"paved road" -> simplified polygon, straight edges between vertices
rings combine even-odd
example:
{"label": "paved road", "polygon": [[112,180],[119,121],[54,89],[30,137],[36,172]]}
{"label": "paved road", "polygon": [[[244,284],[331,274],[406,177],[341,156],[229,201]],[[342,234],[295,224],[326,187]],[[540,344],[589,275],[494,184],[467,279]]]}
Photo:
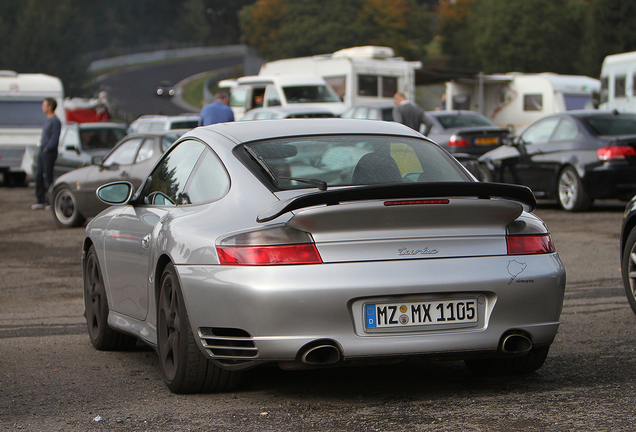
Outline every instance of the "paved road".
{"label": "paved road", "polygon": [[84,229],[57,230],[49,212],[28,210],[33,200],[32,188],[0,188],[0,401],[0,430],[51,431],[402,431],[633,431],[636,418],[636,318],[629,308],[621,288],[617,246],[623,205],[611,201],[587,214],[567,214],[545,204],[536,211],[549,224],[568,273],[563,323],[545,366],[536,373],[522,377],[478,378],[471,375],[460,362],[409,361],[400,365],[290,372],[272,368],[256,370],[242,389],[230,393],[201,395],[174,395],[163,385],[155,352],[140,345],[131,352],[99,352],[93,349],[83,329],[79,248]]}
{"label": "paved road", "polygon": [[108,91],[110,99],[115,106],[131,114],[133,119],[145,114],[155,114],[176,115],[185,111],[173,103],[170,98],[163,98],[155,95],[156,86],[160,81],[167,80],[176,84],[182,80],[199,73],[240,65],[245,58],[241,55],[232,55],[207,58],[198,58],[131,67],[101,77],[98,81],[100,88]]}

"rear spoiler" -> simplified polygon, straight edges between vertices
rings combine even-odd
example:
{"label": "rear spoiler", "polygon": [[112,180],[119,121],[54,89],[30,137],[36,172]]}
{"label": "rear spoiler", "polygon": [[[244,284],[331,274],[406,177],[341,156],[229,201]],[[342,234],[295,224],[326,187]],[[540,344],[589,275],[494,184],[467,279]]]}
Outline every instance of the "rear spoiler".
{"label": "rear spoiler", "polygon": [[373,186],[363,186],[339,189],[306,194],[272,204],[263,210],[257,217],[257,222],[261,223],[270,221],[288,212],[303,208],[320,205],[334,205],[343,202],[372,200],[393,199],[433,198],[444,197],[474,197],[481,199],[501,198],[519,202],[525,206],[527,211],[533,211],[536,207],[536,199],[531,190],[525,186],[497,183],[473,182],[434,182],[432,183],[418,183],[396,184]]}

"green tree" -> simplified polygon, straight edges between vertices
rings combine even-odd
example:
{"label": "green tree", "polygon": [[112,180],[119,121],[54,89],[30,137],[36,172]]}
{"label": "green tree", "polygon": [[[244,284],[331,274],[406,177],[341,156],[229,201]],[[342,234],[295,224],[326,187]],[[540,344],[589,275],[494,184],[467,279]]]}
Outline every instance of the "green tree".
{"label": "green tree", "polygon": [[25,0],[15,9],[14,21],[3,14],[3,20],[9,23],[10,37],[2,37],[2,51],[0,57],[0,68],[15,70],[22,73],[45,73],[60,77],[64,83],[66,94],[75,95],[80,93],[86,77],[86,63],[82,61],[81,56],[86,49],[86,35],[83,21],[79,19],[81,9],[76,0]]}
{"label": "green tree", "polygon": [[347,47],[369,44],[391,46],[400,55],[411,57],[422,51],[423,47],[432,37],[431,16],[425,3],[419,3],[413,0],[354,0],[350,1],[328,0],[318,2],[311,0],[259,0],[254,4],[241,10],[240,21],[245,41],[251,46],[255,47],[259,55],[269,60],[288,57],[294,57],[328,53]]}

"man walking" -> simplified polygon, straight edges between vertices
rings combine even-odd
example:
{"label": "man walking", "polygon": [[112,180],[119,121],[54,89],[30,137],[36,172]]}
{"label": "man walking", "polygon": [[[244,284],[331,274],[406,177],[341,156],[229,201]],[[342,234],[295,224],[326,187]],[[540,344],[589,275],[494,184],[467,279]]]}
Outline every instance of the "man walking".
{"label": "man walking", "polygon": [[61,123],[55,114],[57,103],[54,98],[46,98],[42,104],[42,111],[47,117],[43,125],[39,148],[35,173],[35,189],[37,202],[30,207],[34,209],[50,208],[49,204],[46,200],[46,193],[53,180],[54,164],[57,157],[59,139],[61,128]]}
{"label": "man walking", "polygon": [[[401,123],[419,132],[420,131],[426,133],[432,124],[426,115],[424,110],[416,104],[408,100],[402,92],[396,92],[393,98],[395,105],[393,109],[393,115],[394,121]],[[421,125],[424,124],[425,126],[424,130],[421,130]]]}
{"label": "man walking", "polygon": [[228,106],[229,96],[225,91],[218,91],[215,96],[215,102],[204,106],[201,111],[198,126],[204,126],[218,123],[235,121],[232,109]]}

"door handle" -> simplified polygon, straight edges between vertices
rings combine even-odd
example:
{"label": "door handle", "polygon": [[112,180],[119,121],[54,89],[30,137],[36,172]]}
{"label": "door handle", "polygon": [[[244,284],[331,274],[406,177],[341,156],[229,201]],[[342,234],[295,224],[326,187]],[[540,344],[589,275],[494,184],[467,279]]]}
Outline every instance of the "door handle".
{"label": "door handle", "polygon": [[152,235],[148,234],[142,239],[141,244],[144,249],[148,249],[150,245],[151,236]]}
{"label": "door handle", "polygon": [[122,171],[120,174],[120,177],[128,177],[128,173],[126,171]]}

